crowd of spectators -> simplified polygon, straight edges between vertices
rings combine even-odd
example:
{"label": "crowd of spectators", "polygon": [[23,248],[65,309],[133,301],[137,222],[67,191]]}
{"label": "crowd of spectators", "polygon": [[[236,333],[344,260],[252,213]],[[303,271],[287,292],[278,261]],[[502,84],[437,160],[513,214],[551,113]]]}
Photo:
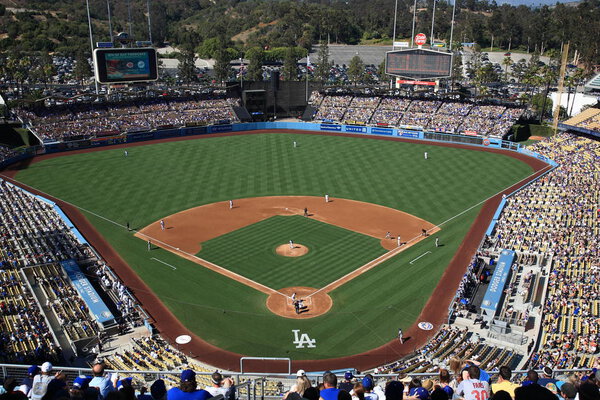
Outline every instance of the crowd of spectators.
{"label": "crowd of spectators", "polygon": [[[381,378],[376,375],[368,373],[363,376],[355,376],[356,371],[349,370],[339,377],[334,372],[326,371],[320,376],[307,376],[304,370],[298,370],[295,381],[281,397],[285,400],[403,400],[446,400],[455,399],[478,400],[488,399],[503,400],[575,400],[596,400],[600,398],[600,371],[595,370],[574,374],[555,374],[551,368],[545,368],[539,373],[533,369],[524,374],[515,374],[509,366],[503,365],[493,376],[474,360],[450,358],[447,367],[437,367],[429,377],[416,377],[402,372],[391,378]],[[55,372],[51,363],[46,362],[40,367],[33,365],[29,368],[27,377],[22,380],[11,377],[6,377],[0,391],[3,400],[43,400],[74,399],[117,400],[207,400],[216,396],[224,400],[234,400],[241,397],[234,379],[222,375],[218,370],[207,376],[208,383],[204,384],[201,375],[188,366],[184,366],[178,376],[164,374],[164,378],[145,381],[142,375],[123,376],[106,371],[107,364],[100,362],[94,364],[91,375],[80,375],[71,380],[61,371]]]}
{"label": "crowd of spectators", "polygon": [[[87,244],[81,243],[67,224],[59,215],[52,204],[44,201],[3,180],[0,180],[0,316],[0,360],[15,362],[30,362],[37,359],[59,360],[60,350],[52,334],[46,316],[40,306],[45,306],[48,313],[52,313],[67,338],[73,342],[85,338],[99,336],[100,331],[86,304],[75,289],[59,262],[72,259],[82,266],[92,265],[91,270],[102,269],[98,279],[101,285],[110,282],[110,289],[116,289],[115,303],[122,315],[132,321],[139,321],[137,306],[129,293],[108,267],[96,255]],[[39,293],[30,292],[30,287],[39,288]],[[22,275],[21,270],[26,267],[28,271]]]}
{"label": "crowd of spectators", "polygon": [[469,103],[453,102],[444,102],[437,100],[429,100],[386,97],[368,97],[344,95],[322,95],[315,91],[311,95],[311,106],[318,108],[313,119],[333,122],[367,124],[374,125],[402,126],[451,133],[465,133],[500,138],[510,129],[523,113],[522,109],[493,105],[481,105]]}
{"label": "crowd of spectators", "polygon": [[210,98],[212,99],[178,99],[174,100],[160,99],[150,99],[103,105],[91,103],[75,103],[53,108],[23,109],[16,110],[16,116],[44,141],[65,141],[139,131],[145,131],[158,128],[171,127],[181,127],[188,124],[201,125],[215,124],[224,121],[234,122],[239,121],[232,107],[237,105],[237,101],[230,99]]}
{"label": "crowd of spectators", "polygon": [[[508,198],[493,233],[483,242],[480,252],[496,254],[504,248],[517,251],[518,259],[513,265],[513,274],[505,289],[506,299],[518,299],[515,303],[531,303],[535,296],[540,274],[547,274],[547,289],[540,313],[541,336],[535,350],[529,357],[527,365],[535,369],[547,366],[558,369],[596,366],[597,361],[600,320],[600,211],[597,206],[600,195],[600,145],[599,141],[564,133],[537,143],[532,149],[559,163],[558,167],[544,176]],[[531,306],[519,308],[504,303],[499,316],[507,321],[524,323],[529,319]],[[464,293],[459,288],[455,308],[460,310]],[[532,341],[530,351],[535,347]]]}

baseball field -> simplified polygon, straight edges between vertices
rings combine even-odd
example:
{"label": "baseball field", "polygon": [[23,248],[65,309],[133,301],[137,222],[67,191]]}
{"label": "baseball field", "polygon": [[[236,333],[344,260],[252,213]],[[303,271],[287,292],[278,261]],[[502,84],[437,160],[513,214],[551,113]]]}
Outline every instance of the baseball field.
{"label": "baseball field", "polygon": [[[385,356],[391,360],[409,352],[427,337],[413,325],[432,313],[421,314],[426,304],[432,309],[441,298],[430,298],[436,287],[443,287],[446,269],[455,255],[464,251],[463,240],[486,200],[534,173],[534,168],[521,160],[495,152],[369,138],[284,132],[208,137],[192,140],[146,143],[128,148],[128,156],[118,147],[39,159],[19,171],[15,179],[75,207],[118,255],[115,268],[138,298],[142,299],[160,330],[172,341],[179,334],[192,334],[193,341],[209,343],[205,354],[195,346],[195,355],[227,368],[224,354],[291,358],[295,360],[318,360],[344,357],[366,352],[392,341],[401,327],[410,339]],[[296,319],[289,295],[296,289],[307,298],[307,310]],[[330,307],[312,315],[310,295],[316,291],[329,297]],[[281,313],[266,304],[273,294],[282,296]],[[291,239],[304,254],[282,254]],[[457,280],[448,280],[445,300],[455,292]],[[170,319],[162,315],[162,305],[153,304],[154,295],[170,310]],[[436,328],[443,320],[444,308],[432,322]],[[307,217],[303,215],[303,204],[309,204]],[[402,244],[397,247],[396,236],[400,234]],[[422,237],[422,228],[431,234]],[[380,262],[368,264],[381,256]]]}

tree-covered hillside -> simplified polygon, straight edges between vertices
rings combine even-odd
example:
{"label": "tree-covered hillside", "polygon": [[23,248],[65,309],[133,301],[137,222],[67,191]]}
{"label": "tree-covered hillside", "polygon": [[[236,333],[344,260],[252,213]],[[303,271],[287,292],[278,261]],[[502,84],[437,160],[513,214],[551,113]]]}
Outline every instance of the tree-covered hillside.
{"label": "tree-covered hillside", "polygon": [[[147,10],[149,6],[152,25],[151,38],[157,45],[166,41],[205,53],[215,46],[233,49],[235,53],[241,54],[251,48],[300,47],[310,49],[312,44],[327,40],[332,43],[392,43],[395,0],[119,0],[89,0],[96,42],[109,39],[107,4],[111,7],[113,32],[131,31],[137,40],[149,39]],[[551,7],[530,8],[525,6],[497,5],[495,1],[479,0],[457,0],[456,19],[454,38],[455,42],[474,42],[484,48],[490,46],[541,52],[560,50],[563,43],[570,41],[572,50],[576,50],[587,67],[600,63],[600,0],[585,0],[574,6],[561,4]],[[5,7],[0,7],[0,50],[13,50],[73,53],[89,48],[85,2],[81,0],[0,0]],[[437,0],[434,31],[436,39],[447,42],[450,36],[452,0]],[[397,38],[409,38],[412,30],[413,0],[399,0],[396,33]],[[418,0],[416,31],[430,33],[434,0]]]}

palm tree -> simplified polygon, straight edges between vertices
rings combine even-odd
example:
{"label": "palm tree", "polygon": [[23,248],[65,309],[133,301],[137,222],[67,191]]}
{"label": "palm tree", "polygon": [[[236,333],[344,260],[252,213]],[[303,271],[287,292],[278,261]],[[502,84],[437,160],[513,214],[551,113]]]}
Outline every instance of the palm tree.
{"label": "palm tree", "polygon": [[514,63],[511,57],[509,56],[507,56],[503,59],[502,64],[505,68],[505,80],[508,81],[508,67],[512,65]]}

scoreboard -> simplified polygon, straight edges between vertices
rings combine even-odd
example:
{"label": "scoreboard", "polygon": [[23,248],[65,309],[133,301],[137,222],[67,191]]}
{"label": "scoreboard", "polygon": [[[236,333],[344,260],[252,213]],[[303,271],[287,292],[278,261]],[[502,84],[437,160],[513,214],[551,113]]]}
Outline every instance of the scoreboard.
{"label": "scoreboard", "polygon": [[138,48],[108,49],[98,48],[94,50],[94,61],[96,80],[100,83],[118,83],[137,82],[154,81],[158,79],[157,54],[155,48]]}
{"label": "scoreboard", "polygon": [[386,53],[386,74],[414,79],[433,79],[451,77],[452,57],[451,53],[436,51],[434,50],[413,48],[404,50],[392,51]]}

